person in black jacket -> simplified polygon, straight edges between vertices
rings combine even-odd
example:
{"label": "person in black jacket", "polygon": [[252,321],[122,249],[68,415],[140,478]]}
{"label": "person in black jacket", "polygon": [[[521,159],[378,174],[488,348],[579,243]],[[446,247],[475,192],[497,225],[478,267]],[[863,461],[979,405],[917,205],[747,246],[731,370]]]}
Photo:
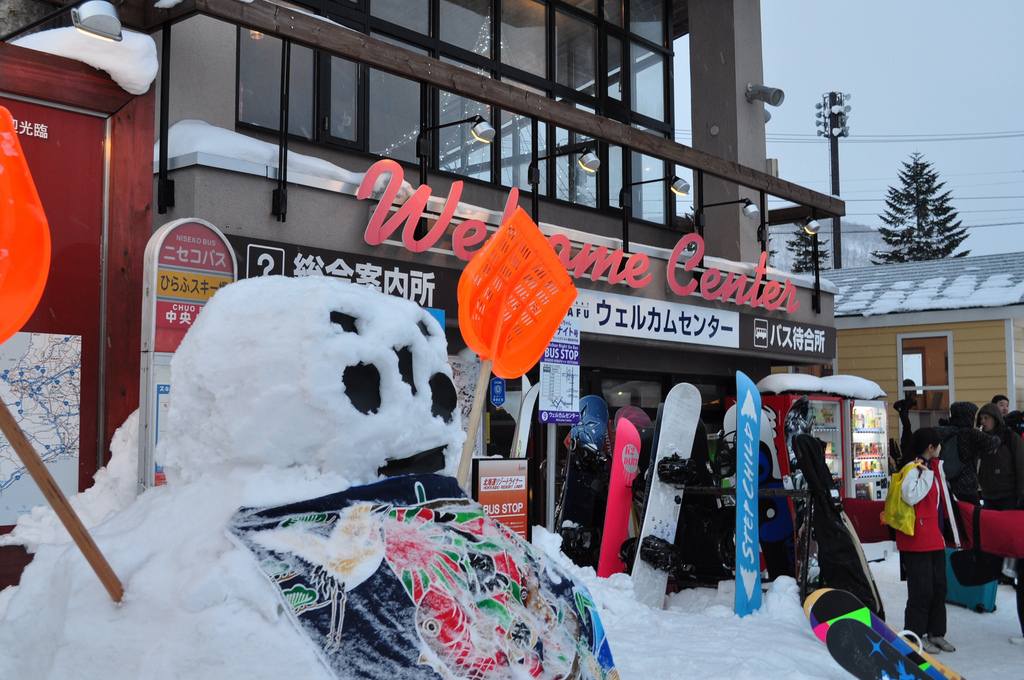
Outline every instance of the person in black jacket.
{"label": "person in black jacket", "polygon": [[999,437],[1000,444],[995,450],[981,456],[978,471],[978,477],[980,492],[984,507],[988,509],[1005,510],[1024,509],[1024,440],[1014,432],[1006,427],[1000,409],[994,404],[989,403],[982,406],[977,414],[977,424],[985,433]]}
{"label": "person in black jacket", "polygon": [[[956,446],[943,446],[948,449],[941,454],[945,462],[950,490],[958,500],[975,504],[979,504],[979,487],[977,469],[981,456],[995,449],[1000,443],[999,438],[974,428],[974,423],[978,408],[974,403],[957,401],[950,405],[949,412],[949,425],[936,427],[944,443],[948,442],[950,437],[956,437]],[[960,464],[955,464],[947,459],[948,455],[956,455]]]}
{"label": "person in black jacket", "polygon": [[[1001,443],[994,452],[982,456],[978,472],[981,495],[984,508],[1002,510],[1024,509],[1024,440],[1013,430],[1006,426],[999,408],[996,404],[990,403],[981,407],[977,417],[978,424],[984,432],[1000,436]],[[1019,570],[1015,585],[1018,620],[1022,632],[1022,636],[1010,636],[1010,643],[1024,646],[1024,589]]]}

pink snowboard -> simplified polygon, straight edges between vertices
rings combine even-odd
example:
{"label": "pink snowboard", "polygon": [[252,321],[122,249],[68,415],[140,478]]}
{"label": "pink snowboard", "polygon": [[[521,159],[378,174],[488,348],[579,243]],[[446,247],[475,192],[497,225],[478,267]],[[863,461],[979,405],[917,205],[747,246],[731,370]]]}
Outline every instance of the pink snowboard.
{"label": "pink snowboard", "polygon": [[608,500],[600,556],[597,573],[601,578],[625,571],[625,565],[618,555],[621,545],[627,538],[629,518],[632,505],[632,483],[637,474],[641,443],[637,427],[627,418],[617,418],[614,453],[608,493]]}

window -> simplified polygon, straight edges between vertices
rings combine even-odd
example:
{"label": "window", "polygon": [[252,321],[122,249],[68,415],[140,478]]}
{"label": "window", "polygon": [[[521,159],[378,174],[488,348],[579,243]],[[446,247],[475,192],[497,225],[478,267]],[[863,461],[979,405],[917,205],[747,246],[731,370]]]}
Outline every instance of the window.
{"label": "window", "polygon": [[[238,89],[238,120],[242,122],[276,131],[280,128],[282,40],[258,32],[239,28],[238,58],[239,62]],[[292,44],[290,54],[289,133],[313,140],[314,128],[312,88],[313,84],[313,50]]]}
{"label": "window", "polygon": [[631,32],[648,40],[658,45],[664,45],[665,37],[664,4],[661,0],[629,0],[630,24]]}
{"label": "window", "polygon": [[429,0],[371,0],[371,16],[385,20],[421,34],[427,35],[429,31]]}
{"label": "window", "polygon": [[593,23],[585,22],[562,12],[557,12],[555,24],[556,53],[555,66],[557,83],[580,93],[592,96],[596,95],[597,71],[597,28]]}
{"label": "window", "polygon": [[[533,121],[528,117],[503,111],[501,115],[500,136],[500,181],[503,186],[518,188],[525,191],[532,191],[528,179],[528,170],[532,157],[532,138]],[[539,194],[546,195],[547,175],[547,164],[542,162],[538,166],[540,174]],[[544,150],[547,145],[546,125],[538,125],[538,148]],[[541,96],[543,92],[519,83],[512,83]]]}
{"label": "window", "polygon": [[501,62],[515,68],[543,78],[547,77],[546,22],[546,7],[533,0],[503,0],[501,6],[502,10],[501,29]]}
{"label": "window", "polygon": [[[430,132],[437,140],[437,169],[485,181],[490,181],[491,173],[490,163],[493,144],[483,143],[475,140],[471,132],[472,124],[454,125]],[[463,120],[475,116],[480,116],[491,123],[489,108],[484,104],[442,90],[439,94],[439,118],[436,124],[441,125]]]}
{"label": "window", "polygon": [[632,94],[631,107],[634,112],[658,121],[664,121],[666,116],[665,101],[665,57],[634,42],[631,46],[631,61],[632,73],[631,88]]}
{"label": "window", "polygon": [[910,398],[916,402],[912,409],[919,412],[933,412],[928,414],[922,413],[921,426],[937,423],[938,417],[945,417],[953,397],[951,352],[952,332],[934,334],[907,334],[896,337],[899,347],[899,399]]}
{"label": "window", "polygon": [[491,0],[440,0],[440,36],[441,41],[485,57],[491,57]]}
{"label": "window", "polygon": [[[363,33],[449,64],[474,71],[633,126],[669,137],[672,133],[667,37],[671,16],[669,0],[291,0],[295,4]],[[384,156],[409,163],[418,163],[416,141],[422,126],[433,126],[481,115],[498,128],[498,137],[491,146],[473,142],[467,125],[456,125],[431,133],[429,167],[440,171],[530,191],[527,174],[534,146],[534,127],[540,156],[554,152],[556,145],[585,141],[567,131],[504,111],[492,111],[483,103],[302,46],[292,45],[290,61],[289,134],[311,142]],[[622,184],[657,177],[658,171],[645,172],[647,161],[600,144],[597,149],[604,164],[597,175],[581,171],[570,156],[540,163],[542,194],[598,208],[617,207]],[[280,124],[281,40],[238,28],[237,124],[275,132]],[[663,223],[675,213],[675,203],[658,183],[634,191],[633,217]]]}

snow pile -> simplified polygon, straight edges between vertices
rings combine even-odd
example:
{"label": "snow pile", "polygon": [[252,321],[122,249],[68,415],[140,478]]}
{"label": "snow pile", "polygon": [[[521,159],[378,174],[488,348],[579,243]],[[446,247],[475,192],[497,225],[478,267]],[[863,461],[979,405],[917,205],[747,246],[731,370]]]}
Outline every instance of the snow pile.
{"label": "snow pile", "polygon": [[98,39],[83,33],[72,27],[65,27],[32,34],[14,41],[18,46],[80,61],[105,72],[124,90],[135,95],[145,94],[155,78],[158,68],[155,42],[150,36],[126,30],[122,31],[123,39],[119,42]]}
{"label": "snow pile", "polygon": [[877,383],[856,376],[840,375],[821,377],[803,374],[778,373],[767,376],[758,382],[756,386],[761,394],[791,394],[828,395],[867,400],[884,399],[886,395]]}

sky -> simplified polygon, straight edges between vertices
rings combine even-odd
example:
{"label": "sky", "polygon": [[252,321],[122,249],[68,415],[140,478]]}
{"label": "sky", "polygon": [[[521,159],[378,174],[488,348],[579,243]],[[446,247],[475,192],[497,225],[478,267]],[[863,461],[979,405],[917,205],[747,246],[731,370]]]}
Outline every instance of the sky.
{"label": "sky", "polygon": [[[319,652],[289,613],[291,605],[263,572],[253,552],[225,532],[238,508],[274,506],[324,496],[373,480],[384,454],[400,456],[438,444],[448,444],[448,469],[456,468],[463,435],[458,425],[441,425],[433,415],[427,380],[434,371],[451,375],[439,326],[411,303],[331,279],[263,277],[231,284],[208,303],[180,347],[172,364],[173,396],[158,454],[165,463],[168,483],[136,495],[139,421],[134,413],[112,438],[110,463],[97,473],[94,487],[69,499],[125,589],[121,604],[115,605],[51,510],[43,506],[20,518],[16,529],[0,541],[25,545],[35,554],[19,585],[0,591],[0,677],[9,680],[45,680],[62,678],[235,680],[330,679]],[[742,619],[733,613],[734,581],[666,596],[663,609],[638,603],[628,574],[598,578],[592,568],[576,568],[560,550],[560,538],[535,526],[533,546],[590,590],[604,626],[622,680],[747,680],[754,677],[799,680],[845,680],[849,678],[810,630],[794,579],[781,577],[769,585],[761,609]],[[1001,680],[1019,676],[1024,649],[1008,643],[1019,631],[1011,587],[998,586],[996,612],[982,614],[949,605],[949,639],[959,650],[939,660],[975,680]],[[381,367],[381,405],[377,414],[359,414],[337,376],[359,360]],[[906,591],[890,548],[889,558],[871,564],[891,626],[901,628]],[[411,346],[417,394],[403,388],[396,363],[384,361],[396,337]],[[342,555],[363,556],[362,536],[358,532],[331,545]],[[354,318],[357,333],[339,331],[328,319],[335,309]],[[389,664],[383,674],[398,680],[407,675]]]}
{"label": "sky", "polygon": [[[849,137],[839,139],[840,195],[846,202],[844,241],[866,226],[880,227],[887,187],[900,185],[897,174],[915,151],[931,164],[952,195],[952,202],[969,234],[961,247],[976,255],[1024,250],[1024,91],[1020,86],[1020,30],[1024,23],[1024,4],[1011,0],[981,0],[969,5],[951,0],[865,0],[853,4],[804,0],[761,0],[764,84],[785,90],[785,102],[774,109],[766,129],[768,158],[778,158],[781,178],[827,194],[831,192],[828,140],[816,136],[815,106],[830,90],[850,94]],[[677,142],[690,142],[689,92],[688,45],[685,38],[676,43]]]}

